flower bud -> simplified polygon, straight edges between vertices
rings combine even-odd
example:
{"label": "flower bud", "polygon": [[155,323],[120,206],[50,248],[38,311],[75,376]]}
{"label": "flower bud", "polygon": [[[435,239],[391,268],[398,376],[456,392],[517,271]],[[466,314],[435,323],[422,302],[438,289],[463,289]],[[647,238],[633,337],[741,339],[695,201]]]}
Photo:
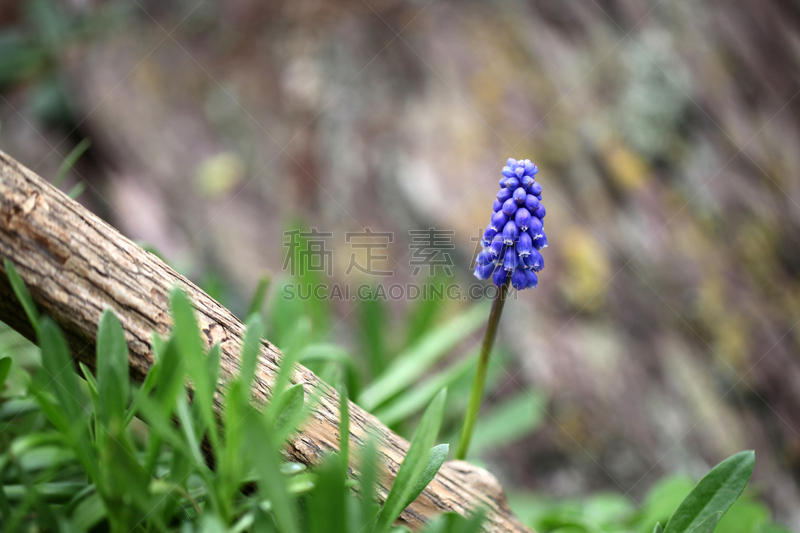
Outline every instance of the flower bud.
{"label": "flower bud", "polygon": [[519,206],[524,203],[526,199],[527,193],[523,187],[519,187],[514,190],[512,197]]}
{"label": "flower bud", "polygon": [[513,221],[508,221],[504,227],[503,232],[503,240],[504,244],[509,245],[513,245],[517,239],[519,235],[519,229]]}
{"label": "flower bud", "polygon": [[501,201],[501,202],[505,202],[505,201],[513,196],[513,191],[507,188],[502,188],[497,194],[497,199]]}
{"label": "flower bud", "polygon": [[518,263],[518,259],[517,254],[513,247],[508,247],[504,255],[503,264],[503,268],[508,271],[512,271],[516,268]]}
{"label": "flower bud", "polygon": [[505,187],[509,189],[511,191],[513,191],[520,186],[520,180],[515,177],[511,177],[513,178],[508,178],[505,183]]}
{"label": "flower bud", "polygon": [[542,219],[546,216],[546,211],[544,206],[540,205],[533,213],[533,215],[537,218],[541,220]]}
{"label": "flower bud", "polygon": [[526,288],[536,288],[538,285],[538,276],[531,270],[525,270],[525,274],[527,279]]}
{"label": "flower bud", "polygon": [[493,228],[496,231],[500,231],[505,225],[508,221],[508,215],[500,211],[493,213],[489,227]]}
{"label": "flower bud", "polygon": [[526,197],[524,204],[527,209],[532,213],[540,206],[540,202],[534,195],[528,194]]}
{"label": "flower bud", "polygon": [[518,255],[522,258],[528,256],[534,251],[532,241],[530,234],[526,231],[521,233],[518,240],[516,244],[516,248]]}
{"label": "flower bud", "polygon": [[513,198],[508,198],[503,204],[502,208],[502,212],[510,217],[514,215],[517,210],[517,204]]}
{"label": "flower bud", "polygon": [[494,258],[489,250],[485,249],[477,254],[476,263],[479,265],[486,265],[494,262]]}
{"label": "flower bud", "polygon": [[532,218],[530,212],[526,208],[522,207],[516,211],[515,216],[515,222],[518,227],[521,231],[525,231],[529,228]]}
{"label": "flower bud", "polygon": [[495,285],[499,287],[505,285],[508,279],[508,273],[502,268],[495,268],[492,278]]}
{"label": "flower bud", "polygon": [[499,258],[503,250],[504,246],[503,236],[501,234],[497,234],[493,239],[492,242],[489,246],[489,250],[493,258]]}
{"label": "flower bud", "polygon": [[477,265],[474,271],[474,276],[480,280],[489,279],[492,275],[496,267],[495,263],[491,263],[486,265]]}
{"label": "flower bud", "polygon": [[511,277],[511,283],[513,287],[517,290],[522,290],[526,288],[528,284],[528,278],[524,269],[518,266],[514,271]]}
{"label": "flower bud", "polygon": [[533,239],[543,234],[543,225],[540,219],[531,216],[529,223],[528,231]]}

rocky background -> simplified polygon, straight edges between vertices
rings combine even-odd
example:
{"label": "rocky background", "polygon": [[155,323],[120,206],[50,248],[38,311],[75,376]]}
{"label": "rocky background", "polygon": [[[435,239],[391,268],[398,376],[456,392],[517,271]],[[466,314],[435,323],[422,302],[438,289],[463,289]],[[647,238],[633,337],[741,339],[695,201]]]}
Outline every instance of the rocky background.
{"label": "rocky background", "polygon": [[[411,281],[408,231],[432,227],[454,230],[456,279],[469,285],[475,234],[487,221],[501,166],[508,156],[530,158],[541,168],[550,245],[539,289],[520,298],[504,316],[502,338],[517,360],[505,385],[530,384],[548,396],[546,424],[516,445],[486,456],[505,483],[565,497],[604,489],[640,496],[658,477],[677,470],[698,473],[740,449],[755,448],[758,460],[752,486],[772,505],[779,520],[800,527],[800,223],[800,7],[780,0],[591,0],[587,1],[203,0],[4,0],[0,5],[0,148],[45,177],[54,177],[67,154],[85,137],[93,143],[67,177],[67,185],[87,183],[80,200],[130,237],[150,244],[195,279],[216,275],[233,301],[245,301],[264,271],[281,272],[285,253],[283,231],[291,219],[332,233],[334,277],[343,281],[350,254],[343,233],[368,228],[396,233],[387,264],[397,282]],[[347,344],[356,302],[336,306],[343,320],[329,337]]]}

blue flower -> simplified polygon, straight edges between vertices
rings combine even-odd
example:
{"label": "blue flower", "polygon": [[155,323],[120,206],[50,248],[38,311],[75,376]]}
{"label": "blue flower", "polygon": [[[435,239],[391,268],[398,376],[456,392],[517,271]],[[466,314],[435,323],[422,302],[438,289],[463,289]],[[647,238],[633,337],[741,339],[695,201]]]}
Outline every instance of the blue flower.
{"label": "blue flower", "polygon": [[502,286],[509,282],[517,290],[536,287],[539,282],[536,273],[544,269],[544,260],[539,250],[547,246],[547,238],[543,229],[543,220],[547,212],[541,203],[542,186],[534,180],[539,168],[529,160],[516,160],[509,158],[501,172],[500,189],[494,202],[492,217],[481,242],[483,249],[479,254],[474,274],[480,280],[492,278],[495,285]]}

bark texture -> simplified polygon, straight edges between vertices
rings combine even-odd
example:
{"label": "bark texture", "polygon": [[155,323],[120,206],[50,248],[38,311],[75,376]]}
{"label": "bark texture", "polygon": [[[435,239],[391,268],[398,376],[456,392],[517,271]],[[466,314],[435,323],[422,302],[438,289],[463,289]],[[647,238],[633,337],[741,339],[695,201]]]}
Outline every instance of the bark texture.
{"label": "bark texture", "polygon": [[[123,326],[130,350],[131,379],[142,381],[153,361],[150,342],[152,330],[164,335],[172,328],[167,296],[173,286],[181,286],[192,300],[207,347],[219,341],[222,349],[220,388],[239,370],[239,349],[245,327],[234,315],[154,255],[142,249],[99,218],[0,151],[0,255],[14,263],[40,309],[53,317],[64,330],[75,358],[94,368],[95,336],[102,311],[108,307],[117,314]],[[438,513],[452,511],[465,514],[480,506],[490,509],[486,530],[494,532],[519,532],[530,531],[518,521],[508,506],[502,489],[491,474],[462,461],[447,462],[427,489],[401,516],[401,521],[416,530]],[[336,449],[339,437],[337,392],[318,379],[311,371],[299,366],[293,379],[295,383],[302,383],[307,394],[321,390],[320,403],[302,432],[291,440],[287,453],[294,460],[309,465],[317,464],[324,454]],[[359,406],[350,404],[351,447],[362,447],[369,432],[379,435],[382,441],[381,453],[385,470],[378,493],[384,499],[409,445]],[[34,334],[14,296],[4,271],[0,278],[0,319],[33,340]],[[256,401],[265,402],[281,356],[275,345],[264,340],[254,390]]]}

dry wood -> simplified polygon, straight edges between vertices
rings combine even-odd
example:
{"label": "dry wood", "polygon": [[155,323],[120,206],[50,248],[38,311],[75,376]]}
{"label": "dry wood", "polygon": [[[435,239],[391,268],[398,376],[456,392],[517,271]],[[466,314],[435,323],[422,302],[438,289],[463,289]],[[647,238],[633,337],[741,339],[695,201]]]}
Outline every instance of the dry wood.
{"label": "dry wood", "polygon": [[[235,316],[155,256],[139,247],[107,224],[0,150],[0,256],[11,260],[26,283],[39,308],[53,317],[64,330],[75,358],[94,368],[95,336],[102,311],[108,307],[117,314],[123,326],[130,350],[131,378],[141,382],[153,362],[150,340],[152,330],[166,336],[172,326],[168,306],[168,293],[176,284],[186,291],[194,305],[207,346],[219,341],[222,348],[220,389],[239,368],[239,350],[245,326]],[[401,515],[401,521],[416,530],[438,513],[451,510],[464,515],[480,506],[489,510],[486,530],[496,532],[522,532],[531,531],[521,524],[508,507],[502,489],[491,474],[467,463],[455,461],[445,464],[424,493]],[[289,445],[287,453],[291,459],[309,465],[317,464],[325,453],[336,449],[339,436],[337,393],[304,367],[298,367],[293,382],[302,383],[307,395],[320,390],[321,400],[311,419]],[[384,499],[409,444],[358,406],[350,404],[351,447],[362,447],[369,432],[381,437],[380,453],[386,469],[378,493]],[[13,294],[0,265],[0,319],[33,340],[34,334]],[[266,402],[281,354],[270,342],[263,341],[254,391],[255,401]]]}

